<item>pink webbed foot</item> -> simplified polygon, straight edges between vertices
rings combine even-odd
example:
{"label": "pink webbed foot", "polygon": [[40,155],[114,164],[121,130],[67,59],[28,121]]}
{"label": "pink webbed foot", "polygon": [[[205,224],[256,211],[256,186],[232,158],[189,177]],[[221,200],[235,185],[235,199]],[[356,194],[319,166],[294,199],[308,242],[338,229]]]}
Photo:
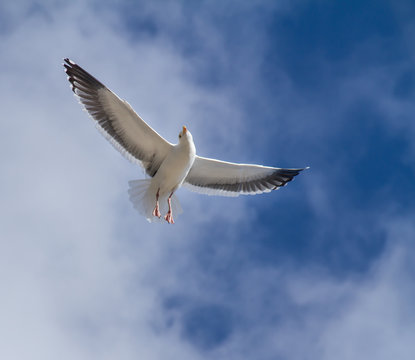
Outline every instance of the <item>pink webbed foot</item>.
{"label": "pink webbed foot", "polygon": [[161,218],[161,213],[160,213],[158,201],[153,211],[152,215],[156,217]]}
{"label": "pink webbed foot", "polygon": [[164,218],[169,224],[174,224],[173,216],[172,215],[171,198],[173,194],[173,192],[172,192],[169,197],[167,201],[168,201],[168,204],[169,208],[167,213]]}
{"label": "pink webbed foot", "polygon": [[164,219],[170,224],[174,224],[174,220],[171,212],[170,210],[165,216]]}
{"label": "pink webbed foot", "polygon": [[161,214],[159,208],[159,200],[158,202],[159,196],[159,190],[161,189],[158,189],[156,196],[156,204],[154,209],[152,213],[153,216],[160,218],[161,216]]}

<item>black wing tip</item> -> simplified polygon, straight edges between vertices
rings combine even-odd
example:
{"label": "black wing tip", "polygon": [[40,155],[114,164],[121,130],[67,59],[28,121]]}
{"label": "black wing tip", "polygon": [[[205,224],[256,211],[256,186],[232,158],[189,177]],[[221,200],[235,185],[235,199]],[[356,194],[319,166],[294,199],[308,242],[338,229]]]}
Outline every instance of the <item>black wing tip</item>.
{"label": "black wing tip", "polygon": [[306,168],[280,168],[275,171],[275,174],[278,174],[287,176],[291,176],[293,177],[297,175],[301,172],[305,170],[309,169],[309,167],[304,167]]}
{"label": "black wing tip", "polygon": [[68,79],[71,84],[72,91],[76,94],[76,90],[80,85],[84,88],[90,88],[96,90],[100,88],[105,88],[105,85],[98,80],[69,58],[63,58],[64,62],[62,65],[64,66],[66,74],[68,75]]}
{"label": "black wing tip", "polygon": [[277,185],[271,190],[277,190],[280,188],[285,186],[290,182],[301,172],[310,168],[308,165],[307,167],[301,168],[282,168],[277,170],[277,171],[273,174],[282,176],[286,179],[279,179],[280,182],[281,180],[281,185]]}
{"label": "black wing tip", "polygon": [[[79,71],[86,72],[80,66],[70,59],[68,58],[64,58],[64,63],[61,64],[65,67],[65,71],[68,75],[73,76],[77,70]],[[70,74],[67,72],[71,72]]]}
{"label": "black wing tip", "polygon": [[66,70],[64,71],[67,71],[67,69],[70,69],[74,67],[78,66],[75,62],[68,58],[63,58],[64,62],[61,64],[64,66]]}
{"label": "black wing tip", "polygon": [[75,80],[71,71],[76,64],[75,62],[68,58],[64,58],[64,63],[62,63],[65,72],[68,76],[68,78],[67,78],[70,83],[71,87],[71,89],[76,95],[76,87],[74,86],[74,82]]}

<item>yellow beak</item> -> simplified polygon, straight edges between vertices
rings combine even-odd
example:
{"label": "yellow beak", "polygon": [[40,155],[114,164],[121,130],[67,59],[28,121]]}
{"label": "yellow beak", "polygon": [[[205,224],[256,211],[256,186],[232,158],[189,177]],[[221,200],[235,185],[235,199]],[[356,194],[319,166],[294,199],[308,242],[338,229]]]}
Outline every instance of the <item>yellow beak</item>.
{"label": "yellow beak", "polygon": [[183,126],[183,134],[186,134],[187,130],[186,126]]}

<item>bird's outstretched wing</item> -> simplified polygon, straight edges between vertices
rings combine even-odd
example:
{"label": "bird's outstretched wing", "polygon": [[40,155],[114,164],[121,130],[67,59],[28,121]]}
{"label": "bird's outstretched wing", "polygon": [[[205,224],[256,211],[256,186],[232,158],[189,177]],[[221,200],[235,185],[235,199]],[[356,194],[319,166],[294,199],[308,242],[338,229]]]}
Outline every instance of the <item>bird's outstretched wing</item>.
{"label": "bird's outstretched wing", "polygon": [[306,168],[294,169],[287,169],[248,164],[240,164],[227,162],[196,156],[194,163],[185,180],[184,186],[188,187],[192,191],[209,195],[238,196],[241,194],[258,194],[275,190],[285,185]]}
{"label": "bird's outstretched wing", "polygon": [[154,176],[162,162],[172,148],[172,144],[167,141],[163,138],[141,119],[127,102],[121,99],[104,85],[74,62],[66,58],[64,66],[73,90],[89,114],[96,122],[97,127],[114,146],[119,151],[129,160],[138,163],[144,167],[148,175]]}

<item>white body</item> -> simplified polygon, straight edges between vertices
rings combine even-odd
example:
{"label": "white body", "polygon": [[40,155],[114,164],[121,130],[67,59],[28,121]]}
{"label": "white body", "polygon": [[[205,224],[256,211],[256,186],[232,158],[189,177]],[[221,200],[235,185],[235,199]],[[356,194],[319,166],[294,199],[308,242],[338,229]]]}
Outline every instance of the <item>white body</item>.
{"label": "white body", "polygon": [[168,154],[166,158],[162,163],[156,174],[151,181],[151,186],[155,191],[154,196],[159,188],[159,197],[168,196],[175,191],[181,186],[193,164],[195,159],[196,152],[192,137],[189,131],[187,131],[178,144],[173,147],[172,151]]}
{"label": "white body", "polygon": [[[149,222],[161,220],[152,214],[155,206],[155,200],[158,195],[160,206],[160,211],[164,214],[167,210],[167,199],[172,194],[181,186],[193,165],[196,155],[196,150],[191,133],[184,129],[179,135],[179,143],[173,146],[171,150],[161,164],[153,178],[149,179],[131,181],[129,193],[134,206]],[[176,216],[182,212],[177,196],[172,195],[172,209]]]}

